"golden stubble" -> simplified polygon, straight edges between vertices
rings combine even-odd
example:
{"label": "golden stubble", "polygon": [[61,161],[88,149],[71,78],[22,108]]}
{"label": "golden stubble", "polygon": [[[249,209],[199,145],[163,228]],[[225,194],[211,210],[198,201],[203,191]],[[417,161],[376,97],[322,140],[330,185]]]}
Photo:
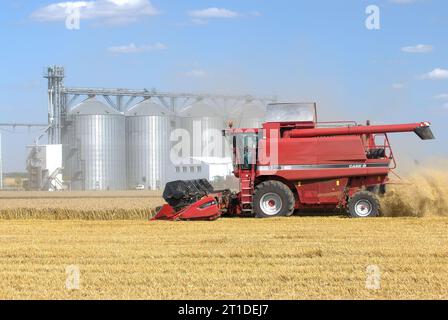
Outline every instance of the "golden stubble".
{"label": "golden stubble", "polygon": [[[399,218],[353,219],[341,217],[292,217],[281,219],[222,219],[212,222],[82,221],[0,220],[0,298],[7,299],[313,299],[418,299],[448,298],[448,220],[444,218]],[[65,288],[66,268],[69,264],[80,268],[80,289],[71,291]],[[381,288],[377,290],[366,289],[366,268],[371,265],[377,266],[381,271]]]}

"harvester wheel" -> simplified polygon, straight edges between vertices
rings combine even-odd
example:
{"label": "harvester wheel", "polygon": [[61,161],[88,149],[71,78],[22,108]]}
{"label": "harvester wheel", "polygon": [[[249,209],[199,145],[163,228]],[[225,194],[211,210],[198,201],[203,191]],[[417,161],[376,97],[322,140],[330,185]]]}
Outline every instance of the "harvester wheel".
{"label": "harvester wheel", "polygon": [[348,205],[348,210],[351,217],[358,218],[376,217],[379,216],[380,210],[380,203],[378,197],[374,193],[367,191],[360,191],[352,196],[349,200]]}
{"label": "harvester wheel", "polygon": [[264,218],[284,216],[290,216],[294,213],[295,199],[293,192],[284,184],[278,181],[266,181],[257,186],[254,193],[254,210],[258,218]]}

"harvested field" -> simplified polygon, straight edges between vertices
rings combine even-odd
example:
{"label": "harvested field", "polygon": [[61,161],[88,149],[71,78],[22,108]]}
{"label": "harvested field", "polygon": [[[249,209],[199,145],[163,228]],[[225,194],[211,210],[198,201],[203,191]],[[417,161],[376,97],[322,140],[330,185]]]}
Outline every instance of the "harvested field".
{"label": "harvested field", "polygon": [[[82,221],[46,221],[0,220],[0,297],[4,299],[107,299],[213,299],[350,299],[417,299],[448,298],[448,218],[402,218],[352,219],[337,217],[293,217],[286,219],[223,219],[213,222]],[[366,289],[366,267],[374,264],[381,269],[381,288],[377,290]],[[67,265],[77,265],[80,270],[80,289],[72,291],[65,289]]]}
{"label": "harvested field", "polygon": [[[386,215],[402,217],[367,219],[350,219],[342,216],[324,217],[295,217],[280,219],[223,219],[213,222],[148,222],[156,207],[164,202],[159,193],[145,191],[70,193],[0,192],[0,299],[314,299],[448,299],[448,231],[446,175],[439,172],[417,172],[408,180],[419,184],[419,191],[406,185],[393,186],[383,201]],[[80,290],[66,290],[66,268],[72,264],[80,268]],[[365,281],[371,278],[369,266],[380,269],[379,289],[368,289]]]}

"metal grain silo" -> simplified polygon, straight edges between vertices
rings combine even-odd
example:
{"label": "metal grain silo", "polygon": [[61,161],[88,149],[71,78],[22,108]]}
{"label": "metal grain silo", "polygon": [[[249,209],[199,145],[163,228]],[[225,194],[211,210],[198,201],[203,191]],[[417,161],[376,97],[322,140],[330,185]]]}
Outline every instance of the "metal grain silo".
{"label": "metal grain silo", "polygon": [[261,128],[265,120],[266,112],[266,106],[260,102],[253,101],[251,102],[242,104],[237,107],[233,110],[231,110],[230,114],[236,128]]}
{"label": "metal grain silo", "polygon": [[174,126],[173,121],[174,114],[163,106],[150,99],[147,99],[142,102],[129,109],[126,113],[126,137],[127,159],[127,183],[129,188],[134,188],[137,186],[145,186],[146,189],[157,190],[163,189],[168,180],[167,175],[173,170],[170,159],[170,132]]}
{"label": "metal grain silo", "polygon": [[126,186],[126,167],[125,144],[125,118],[123,114],[93,98],[89,98],[69,111],[69,117],[72,121],[72,125],[74,144],[72,147],[72,164],[73,168],[70,169],[71,175],[71,185],[73,190],[124,190]]}
{"label": "metal grain silo", "polygon": [[189,133],[191,142],[190,155],[193,157],[224,157],[224,146],[225,142],[221,132],[226,127],[223,113],[213,106],[200,101],[185,108],[179,112],[181,127]]}
{"label": "metal grain silo", "polygon": [[73,118],[71,115],[67,115],[62,128],[61,129],[61,138],[63,149],[63,181],[68,184],[70,190],[72,186],[72,180],[77,178],[75,177],[78,165],[78,155],[75,136],[74,135],[74,127]]}

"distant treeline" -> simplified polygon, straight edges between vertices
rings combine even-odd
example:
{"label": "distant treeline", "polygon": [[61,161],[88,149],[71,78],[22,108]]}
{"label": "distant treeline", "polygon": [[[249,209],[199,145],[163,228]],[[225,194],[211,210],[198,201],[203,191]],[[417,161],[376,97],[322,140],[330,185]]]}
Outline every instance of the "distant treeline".
{"label": "distant treeline", "polygon": [[10,172],[8,173],[3,173],[3,177],[6,178],[22,178],[24,179],[28,177],[28,173],[24,172]]}

